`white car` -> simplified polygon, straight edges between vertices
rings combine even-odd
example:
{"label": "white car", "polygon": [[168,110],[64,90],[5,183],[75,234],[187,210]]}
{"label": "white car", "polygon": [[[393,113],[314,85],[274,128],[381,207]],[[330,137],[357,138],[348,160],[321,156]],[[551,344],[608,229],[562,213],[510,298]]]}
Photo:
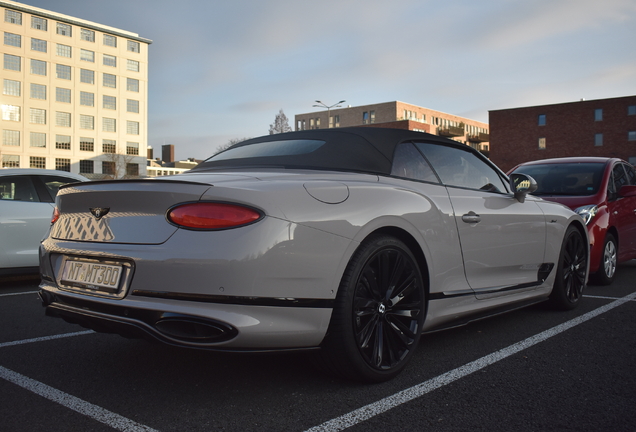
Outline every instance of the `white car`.
{"label": "white car", "polygon": [[0,169],[0,275],[37,272],[39,265],[38,247],[41,241],[47,233],[53,212],[55,198],[59,187],[68,183],[83,182],[89,180],[80,175],[62,171],[39,169],[21,169]]}

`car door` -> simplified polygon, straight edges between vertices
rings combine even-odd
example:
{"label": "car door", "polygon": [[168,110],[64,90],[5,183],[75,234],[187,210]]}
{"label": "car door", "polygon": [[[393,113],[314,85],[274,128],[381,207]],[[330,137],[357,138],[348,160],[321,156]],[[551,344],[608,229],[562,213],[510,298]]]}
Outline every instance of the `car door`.
{"label": "car door", "polygon": [[39,245],[49,226],[53,209],[53,200],[39,194],[33,176],[22,175],[0,177],[0,267],[14,268],[19,267],[35,267],[39,265],[38,251]]}
{"label": "car door", "polygon": [[466,277],[469,284],[479,298],[505,295],[526,288],[533,288],[539,285],[539,272],[544,260],[546,237],[545,217],[533,197],[529,197],[522,203],[515,199],[501,175],[491,166],[472,152],[448,146],[417,143],[447,188],[452,205],[460,240]]}
{"label": "car door", "polygon": [[611,225],[615,227],[618,233],[618,249],[619,260],[623,260],[636,253],[636,197],[632,196],[628,197],[622,197],[618,194],[622,186],[636,185],[636,176],[632,167],[623,163],[619,162],[613,166],[608,205],[608,210],[610,214]]}

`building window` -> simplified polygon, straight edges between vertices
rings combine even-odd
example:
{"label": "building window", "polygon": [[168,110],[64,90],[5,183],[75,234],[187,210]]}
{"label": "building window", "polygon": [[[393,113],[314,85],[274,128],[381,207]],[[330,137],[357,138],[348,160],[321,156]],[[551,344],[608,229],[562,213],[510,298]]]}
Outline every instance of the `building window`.
{"label": "building window", "polygon": [[71,103],[71,91],[70,89],[60,88],[56,88],[56,102],[69,103]]}
{"label": "building window", "polygon": [[65,150],[70,150],[71,148],[71,136],[63,135],[56,135],[56,140],[55,147],[56,149]]}
{"label": "building window", "polygon": [[55,168],[56,170],[70,172],[71,163],[70,159],[64,158],[56,158],[55,161]]}
{"label": "building window", "polygon": [[56,64],[56,77],[59,79],[71,80],[71,67],[66,65],[64,65]]}
{"label": "building window", "polygon": [[33,100],[34,99],[46,100],[47,96],[46,95],[46,85],[31,83],[30,86],[30,96]]}
{"label": "building window", "polygon": [[92,174],[94,171],[93,165],[94,165],[92,160],[80,160],[79,163],[80,174]]}
{"label": "building window", "polygon": [[636,131],[629,131],[628,134],[628,141],[636,141]]}
{"label": "building window", "polygon": [[46,31],[48,30],[48,23],[46,19],[38,17],[32,16],[31,19],[31,28]]}
{"label": "building window", "polygon": [[19,168],[20,166],[20,160],[19,155],[2,155],[2,168]]}
{"label": "building window", "polygon": [[139,101],[135,100],[127,99],[127,112],[138,113],[139,113]]}
{"label": "building window", "polygon": [[30,108],[30,123],[37,124],[46,124],[46,110],[42,109]]}
{"label": "building window", "polygon": [[3,145],[10,146],[19,146],[20,144],[20,131],[10,130],[3,130]]}
{"label": "building window", "polygon": [[80,105],[93,107],[94,105],[94,93],[86,92],[80,92]]}
{"label": "building window", "polygon": [[5,9],[5,22],[6,22],[14,24],[22,25],[22,14],[19,12],[7,9]]}
{"label": "building window", "polygon": [[103,76],[103,86],[105,87],[116,88],[116,76],[111,74],[104,73]]}
{"label": "building window", "polygon": [[57,44],[56,47],[56,52],[57,56],[68,57],[66,58],[71,58],[71,47],[66,45],[61,44]]}
{"label": "building window", "polygon": [[539,115],[538,116],[538,126],[545,126],[546,124],[546,116],[545,114],[541,114]]}
{"label": "building window", "polygon": [[594,114],[594,120],[597,121],[602,121],[603,119],[603,109],[595,109]]}
{"label": "building window", "polygon": [[543,138],[539,138],[538,143],[538,148],[541,150],[546,149],[546,138],[542,137]]}
{"label": "building window", "polygon": [[56,32],[57,34],[70,37],[72,35],[71,31],[71,26],[67,24],[59,23],[60,22],[56,23]]}
{"label": "building window", "polygon": [[111,161],[102,161],[102,174],[113,175],[115,175],[116,167],[115,162]]}
{"label": "building window", "polygon": [[90,70],[82,69],[80,71],[80,81],[83,83],[94,84],[94,71]]}
{"label": "building window", "polygon": [[47,41],[33,38],[31,40],[31,50],[36,51],[47,53]]}
{"label": "building window", "polygon": [[80,35],[80,39],[83,40],[90,42],[95,42],[95,32],[91,30],[85,29],[82,28],[81,31]]}
{"label": "building window", "polygon": [[603,134],[601,133],[596,133],[594,139],[594,145],[597,146],[603,146]]}
{"label": "building window", "polygon": [[4,95],[17,96],[21,96],[21,82],[12,80],[4,79],[3,93]]}
{"label": "building window", "polygon": [[116,57],[111,55],[104,54],[103,57],[103,65],[107,66],[116,67]]}
{"label": "building window", "polygon": [[65,127],[71,127],[71,113],[61,112],[56,112],[56,126]]}
{"label": "building window", "polygon": [[127,60],[127,70],[130,71],[139,72],[140,70],[140,65],[138,61],[131,60]]}
{"label": "building window", "polygon": [[80,129],[83,129],[94,130],[94,116],[84,115],[80,114]]}
{"label": "building window", "polygon": [[127,163],[126,166],[126,175],[129,176],[139,176],[139,165],[134,163]]}
{"label": "building window", "polygon": [[139,122],[133,121],[127,121],[127,134],[135,135],[139,135]]}
{"label": "building window", "polygon": [[34,147],[45,148],[46,146],[46,134],[44,133],[34,132],[30,132],[30,147]]}
{"label": "building window", "polygon": [[21,71],[21,57],[7,54],[4,54],[4,69],[9,70],[17,71]]}
{"label": "building window", "polygon": [[90,62],[94,62],[95,60],[95,53],[96,52],[88,50],[82,49],[80,51],[80,60]]}
{"label": "building window", "polygon": [[370,123],[375,123],[375,111],[370,111]]}
{"label": "building window", "polygon": [[362,116],[362,123],[364,124],[368,124],[369,122],[369,113],[365,111]]}
{"label": "building window", "polygon": [[132,41],[128,40],[127,43],[127,50],[131,52],[139,53],[140,51],[140,46],[139,42]]}
{"label": "building window", "polygon": [[103,108],[108,109],[115,110],[116,108],[116,97],[113,96],[103,95]]}
{"label": "building window", "polygon": [[7,45],[16,47],[20,48],[21,46],[21,35],[5,32],[4,33],[4,44]]}
{"label": "building window", "polygon": [[43,157],[30,156],[30,168],[32,168],[45,169],[46,167],[46,159],[47,158]]}
{"label": "building window", "polygon": [[31,74],[46,76],[47,74],[47,63],[44,61],[37,60],[33,59],[31,59],[31,69],[30,67]]}
{"label": "building window", "polygon": [[127,89],[128,91],[139,92],[139,80],[130,78],[127,78]]}
{"label": "building window", "polygon": [[104,34],[103,37],[103,44],[107,46],[116,47],[117,45],[117,39],[115,36]]}
{"label": "building window", "polygon": [[102,151],[103,153],[114,154],[116,153],[116,140],[104,139],[103,142]]}
{"label": "building window", "polygon": [[94,151],[94,139],[89,137],[80,137],[80,151],[90,151],[90,152]]}
{"label": "building window", "polygon": [[628,115],[636,115],[636,105],[630,105],[632,106],[628,106]]}
{"label": "building window", "polygon": [[21,106],[6,105],[1,105],[2,109],[2,120],[19,122],[20,120]]}
{"label": "building window", "polygon": [[112,118],[103,118],[103,129],[101,129],[105,132],[116,132],[116,119]]}
{"label": "building window", "polygon": [[127,142],[126,147],[126,154],[129,155],[139,155],[139,143],[135,142]]}

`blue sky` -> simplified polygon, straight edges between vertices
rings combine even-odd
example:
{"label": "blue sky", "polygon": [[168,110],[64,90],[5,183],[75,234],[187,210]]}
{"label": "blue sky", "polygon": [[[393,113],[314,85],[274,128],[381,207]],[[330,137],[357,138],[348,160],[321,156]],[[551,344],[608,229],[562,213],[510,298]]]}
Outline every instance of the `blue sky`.
{"label": "blue sky", "polygon": [[138,33],[142,37],[153,40],[149,53],[149,145],[158,150],[163,144],[174,144],[177,159],[207,157],[231,139],[265,135],[279,110],[283,109],[293,129],[293,115],[317,110],[311,106],[318,99],[330,105],[344,99],[347,105],[356,106],[397,100],[486,122],[489,110],[632,95],[636,94],[636,0],[399,0],[323,0],[319,2],[300,0],[107,0],[26,0],[22,3]]}

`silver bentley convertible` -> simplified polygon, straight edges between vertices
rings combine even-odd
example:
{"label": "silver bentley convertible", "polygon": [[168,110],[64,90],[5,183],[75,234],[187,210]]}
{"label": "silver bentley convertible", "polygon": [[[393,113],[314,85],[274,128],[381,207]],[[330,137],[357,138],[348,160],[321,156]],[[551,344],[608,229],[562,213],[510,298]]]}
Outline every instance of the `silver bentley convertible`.
{"label": "silver bentley convertible", "polygon": [[145,338],[183,347],[235,351],[315,350],[316,359],[339,376],[369,382],[388,380],[405,368],[423,332],[440,330],[543,301],[565,310],[579,304],[588,274],[588,242],[584,220],[564,206],[531,196],[537,185],[531,177],[515,173],[509,178],[473,148],[433,135],[403,130],[362,127],[292,132],[247,140],[207,159],[186,174],[154,179],[90,182],[62,187],[58,193],[50,233],[40,246],[41,296],[47,313],[98,331]]}

